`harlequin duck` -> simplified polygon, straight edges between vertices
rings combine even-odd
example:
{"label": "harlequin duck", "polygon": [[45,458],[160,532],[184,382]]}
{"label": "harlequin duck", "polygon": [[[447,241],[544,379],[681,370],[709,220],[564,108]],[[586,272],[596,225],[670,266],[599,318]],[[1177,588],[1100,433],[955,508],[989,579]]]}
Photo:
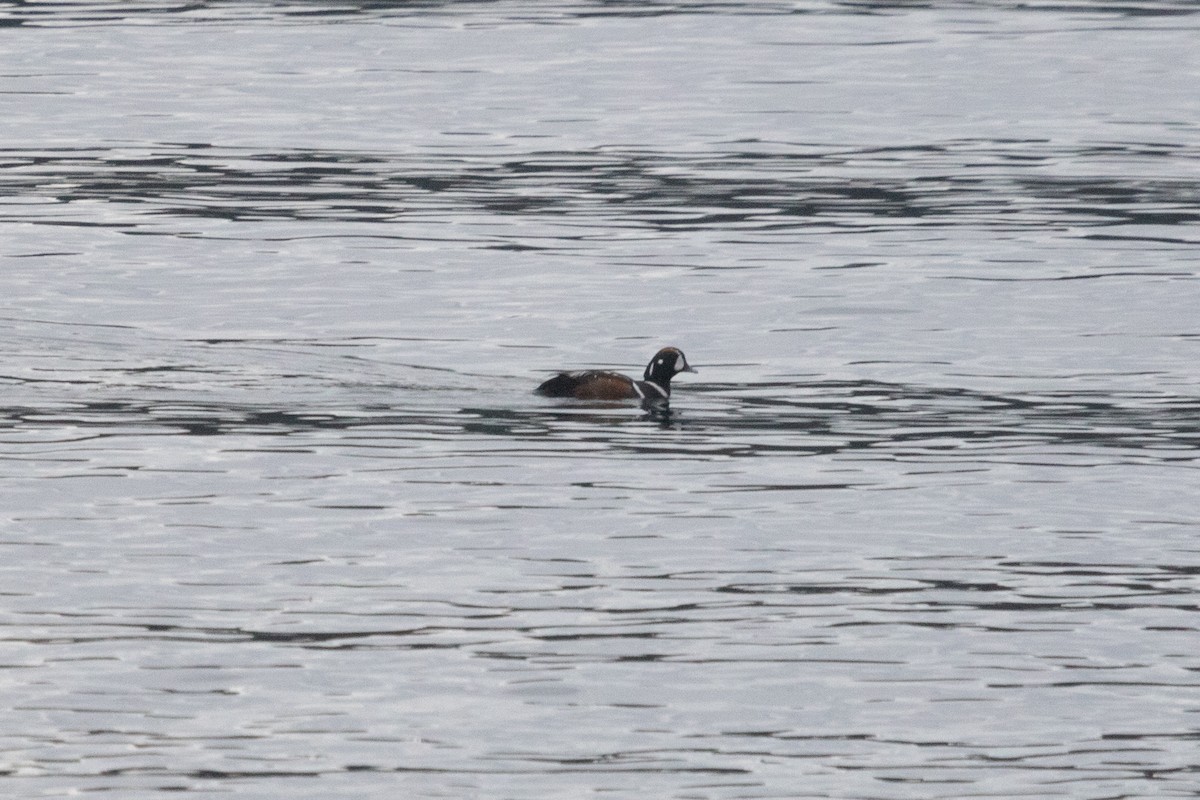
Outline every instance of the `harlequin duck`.
{"label": "harlequin duck", "polygon": [[687,362],[683,353],[675,347],[667,347],[660,350],[647,365],[643,380],[637,381],[619,373],[595,370],[560,373],[541,384],[535,391],[542,395],[552,397],[566,397],[590,400],[613,400],[638,399],[650,404],[666,404],[670,395],[670,382],[673,376],[681,372],[697,372]]}

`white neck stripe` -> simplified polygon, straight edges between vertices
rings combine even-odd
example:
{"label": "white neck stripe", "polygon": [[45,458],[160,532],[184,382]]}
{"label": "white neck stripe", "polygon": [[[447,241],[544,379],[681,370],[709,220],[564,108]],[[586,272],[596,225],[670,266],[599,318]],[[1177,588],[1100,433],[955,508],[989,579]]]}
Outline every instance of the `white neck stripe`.
{"label": "white neck stripe", "polygon": [[[662,387],[655,383],[651,381],[644,381],[645,385],[652,387],[659,392],[662,397],[665,398],[669,396],[668,392]],[[642,393],[642,397],[645,397],[644,393]],[[639,388],[639,392],[641,391]]]}

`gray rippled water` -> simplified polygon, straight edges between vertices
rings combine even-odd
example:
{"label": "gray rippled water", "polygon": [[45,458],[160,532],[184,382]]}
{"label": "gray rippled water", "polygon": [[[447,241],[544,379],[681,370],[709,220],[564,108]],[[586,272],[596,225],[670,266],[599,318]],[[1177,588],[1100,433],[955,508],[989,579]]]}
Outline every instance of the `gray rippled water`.
{"label": "gray rippled water", "polygon": [[[1200,158],[1196,8],[1182,3],[514,2],[0,3],[5,133],[0,142],[0,348],[0,794],[16,796],[467,797],[861,798],[1196,797],[1200,727],[1197,312]],[[556,369],[616,368],[635,375],[662,344],[679,345],[700,373],[678,377],[670,411],[540,398],[530,390]]]}

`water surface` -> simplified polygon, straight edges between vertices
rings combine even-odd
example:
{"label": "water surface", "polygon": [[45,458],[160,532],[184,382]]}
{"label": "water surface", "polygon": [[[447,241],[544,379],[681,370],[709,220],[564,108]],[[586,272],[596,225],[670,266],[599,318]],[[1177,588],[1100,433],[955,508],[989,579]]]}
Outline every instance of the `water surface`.
{"label": "water surface", "polygon": [[[611,797],[728,798],[1194,797],[1197,778],[1200,391],[1196,246],[1200,242],[1197,17],[1189,2],[1122,3],[331,3],[9,3],[0,9],[3,80],[0,341],[0,579],[0,786],[16,797],[200,795],[257,797]],[[636,373],[661,344],[680,345],[700,374],[680,376],[668,416],[628,406],[549,401],[530,392],[552,370],[598,366]]]}

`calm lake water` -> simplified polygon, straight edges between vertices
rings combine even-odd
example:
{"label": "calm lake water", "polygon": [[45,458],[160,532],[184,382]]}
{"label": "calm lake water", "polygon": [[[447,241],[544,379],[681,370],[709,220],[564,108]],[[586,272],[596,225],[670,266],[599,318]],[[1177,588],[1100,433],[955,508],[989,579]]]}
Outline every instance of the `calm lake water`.
{"label": "calm lake water", "polygon": [[[0,795],[14,797],[478,798],[1151,798],[1200,796],[1200,8],[1182,0],[911,2],[0,2],[0,349]],[[539,398],[530,390],[555,370],[601,366],[635,373],[664,344],[679,345],[700,373],[677,379],[671,413]]]}

